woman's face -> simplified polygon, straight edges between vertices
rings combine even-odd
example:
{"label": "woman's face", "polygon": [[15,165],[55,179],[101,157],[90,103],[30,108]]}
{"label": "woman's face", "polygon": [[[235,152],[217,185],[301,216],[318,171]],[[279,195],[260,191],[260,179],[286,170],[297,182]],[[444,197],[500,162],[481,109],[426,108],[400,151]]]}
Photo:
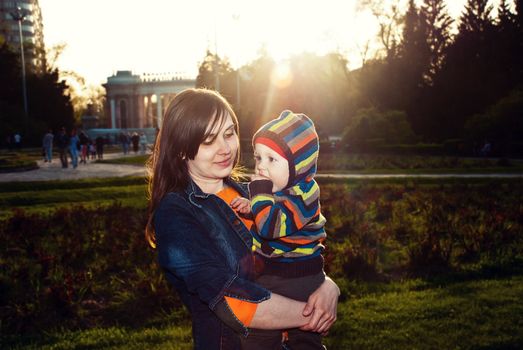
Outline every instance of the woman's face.
{"label": "woman's face", "polygon": [[[226,178],[231,174],[237,154],[239,146],[239,140],[235,130],[235,126],[230,115],[226,114],[224,124],[218,122],[210,132],[206,140],[200,144],[198,151],[194,159],[187,161],[189,173],[192,179],[197,183],[213,181]],[[212,120],[208,127],[211,128]]]}

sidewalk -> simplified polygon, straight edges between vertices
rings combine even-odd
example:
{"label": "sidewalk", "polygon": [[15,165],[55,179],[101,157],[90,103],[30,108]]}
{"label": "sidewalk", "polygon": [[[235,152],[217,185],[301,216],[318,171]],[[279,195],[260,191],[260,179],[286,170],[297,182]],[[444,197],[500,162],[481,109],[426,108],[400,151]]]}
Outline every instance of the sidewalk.
{"label": "sidewalk", "polygon": [[[0,173],[0,182],[25,181],[71,180],[77,179],[90,178],[120,177],[127,176],[146,176],[145,166],[133,165],[111,164],[97,163],[93,160],[88,160],[86,164],[79,164],[77,168],[73,169],[69,163],[69,168],[62,169],[59,159],[54,159],[52,163],[45,163],[42,161],[37,161],[39,169],[24,172],[4,173]],[[519,178],[523,179],[523,174],[519,173],[503,174],[505,173],[483,174],[329,174],[321,173],[316,175],[316,178],[334,178],[357,179],[366,178],[370,179],[377,178]],[[121,153],[104,154],[104,159],[110,159],[134,156],[134,152],[126,156]]]}
{"label": "sidewalk", "polygon": [[[68,168],[63,169],[59,159],[55,158],[52,163],[45,163],[43,160],[37,161],[39,169],[21,172],[5,173],[0,173],[0,182],[27,181],[69,180],[89,178],[121,177],[126,176],[145,176],[146,172],[144,166],[128,165],[113,164],[95,163],[95,160],[88,160],[86,164],[79,164],[77,168],[73,169],[70,163]],[[110,159],[126,157],[120,153],[104,154],[104,159]],[[134,153],[128,155],[133,157]]]}

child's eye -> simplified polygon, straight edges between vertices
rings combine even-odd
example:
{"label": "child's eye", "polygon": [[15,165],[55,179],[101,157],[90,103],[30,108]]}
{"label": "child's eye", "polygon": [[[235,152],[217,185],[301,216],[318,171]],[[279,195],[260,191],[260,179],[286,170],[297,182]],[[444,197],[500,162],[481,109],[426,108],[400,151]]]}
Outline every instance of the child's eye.
{"label": "child's eye", "polygon": [[254,155],[254,159],[257,161],[261,161],[261,157],[258,155]]}
{"label": "child's eye", "polygon": [[270,156],[268,158],[270,162],[272,162],[276,161],[276,159]]}

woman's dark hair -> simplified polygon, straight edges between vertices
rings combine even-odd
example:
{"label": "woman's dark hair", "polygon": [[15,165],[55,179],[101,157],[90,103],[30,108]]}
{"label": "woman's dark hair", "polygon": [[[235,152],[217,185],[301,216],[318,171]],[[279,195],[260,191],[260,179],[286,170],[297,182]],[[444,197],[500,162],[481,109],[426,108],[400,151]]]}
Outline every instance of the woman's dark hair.
{"label": "woman's dark hair", "polygon": [[[188,186],[190,176],[188,171],[187,160],[195,157],[198,152],[201,143],[205,141],[209,133],[217,126],[221,126],[229,114],[234,124],[236,133],[239,140],[239,129],[237,117],[229,103],[219,93],[204,89],[188,89],[176,95],[166,109],[161,127],[156,139],[153,151],[146,164],[148,176],[148,221],[145,234],[148,243],[155,248],[155,237],[153,223],[154,212],[162,199],[167,193],[183,190]],[[235,177],[241,149],[238,148],[232,176]]]}

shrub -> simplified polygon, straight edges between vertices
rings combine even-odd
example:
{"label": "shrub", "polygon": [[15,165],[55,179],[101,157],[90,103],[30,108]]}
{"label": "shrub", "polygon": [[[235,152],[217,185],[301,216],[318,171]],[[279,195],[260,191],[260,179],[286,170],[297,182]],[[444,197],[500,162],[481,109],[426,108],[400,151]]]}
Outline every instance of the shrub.
{"label": "shrub", "polygon": [[177,299],[164,281],[155,261],[155,255],[147,246],[143,237],[145,218],[144,210],[123,207],[116,203],[110,207],[89,209],[80,206],[60,209],[49,215],[29,215],[19,210],[10,218],[0,223],[2,244],[1,252],[3,269],[0,275],[0,288],[5,296],[0,307],[2,332],[15,332],[43,330],[64,325],[70,328],[99,325],[141,323],[163,309],[178,304]]}

